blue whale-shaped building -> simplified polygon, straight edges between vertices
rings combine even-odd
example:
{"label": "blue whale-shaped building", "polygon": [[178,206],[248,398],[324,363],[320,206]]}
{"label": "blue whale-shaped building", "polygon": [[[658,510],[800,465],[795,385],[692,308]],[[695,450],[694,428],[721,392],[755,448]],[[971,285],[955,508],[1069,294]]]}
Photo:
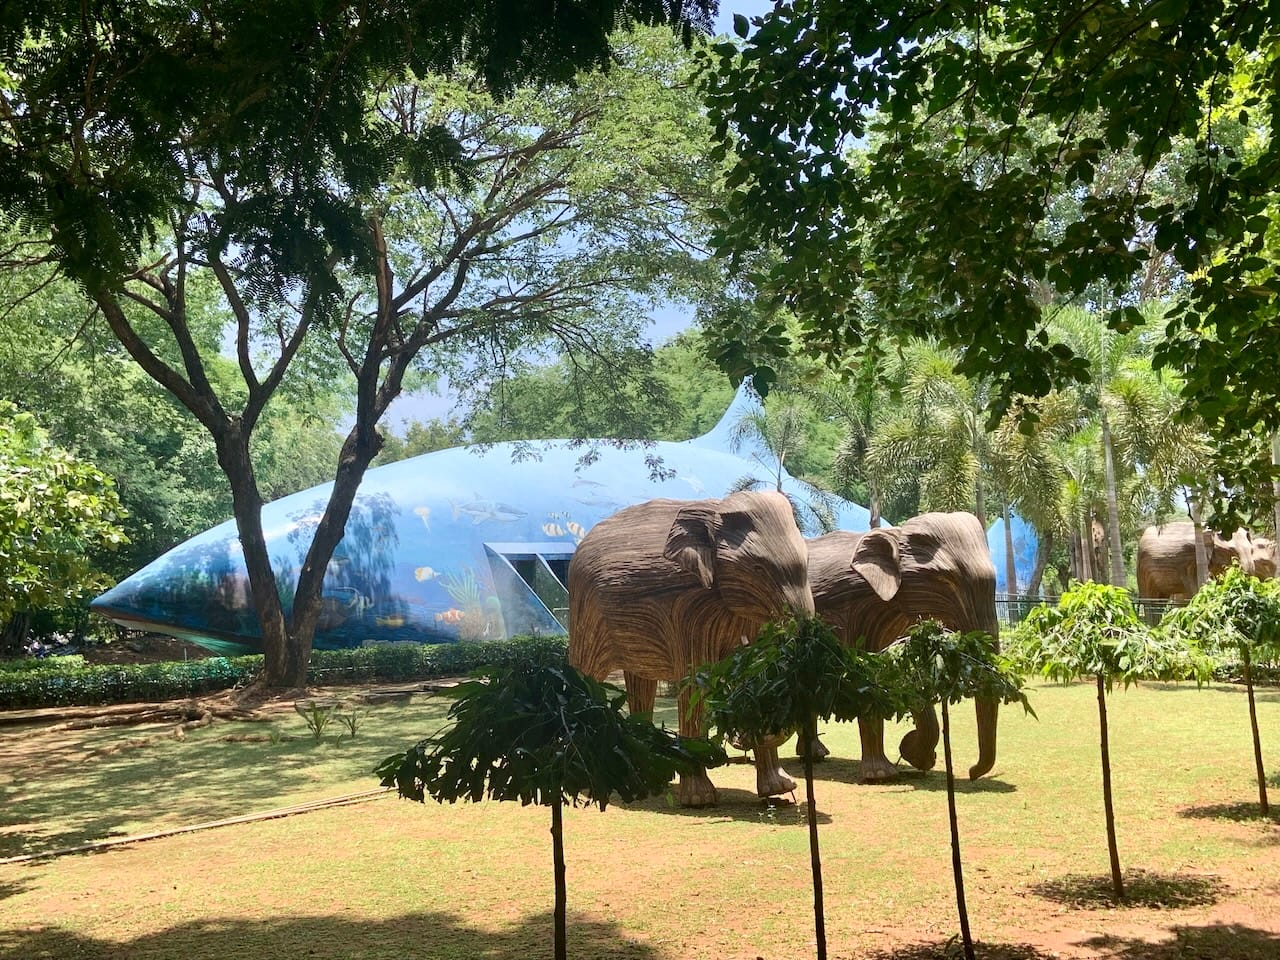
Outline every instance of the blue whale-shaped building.
{"label": "blue whale-shaped building", "polygon": [[[758,401],[744,389],[714,429],[691,441],[620,445],[598,442],[585,457],[583,442],[542,441],[459,447],[426,454],[369,470],[360,486],[345,533],[326,571],[321,619],[313,642],[317,649],[345,648],[380,642],[436,643],[564,632],[567,615],[567,568],[574,549],[591,526],[625,506],[655,498],[694,499],[722,496],[746,476],[761,476],[759,461],[735,453],[730,438],[735,424]],[[122,625],[184,637],[224,653],[260,650],[261,636],[234,521],[228,521],[179,545],[96,599],[91,608]],[[262,520],[277,584],[287,613],[299,570],[333,486],[327,483],[264,505]],[[830,506],[837,529],[868,530],[869,513],[861,506],[836,498]],[[989,536],[997,570],[1003,578],[1004,537],[998,525]],[[784,472],[783,490],[803,500],[805,490]]]}

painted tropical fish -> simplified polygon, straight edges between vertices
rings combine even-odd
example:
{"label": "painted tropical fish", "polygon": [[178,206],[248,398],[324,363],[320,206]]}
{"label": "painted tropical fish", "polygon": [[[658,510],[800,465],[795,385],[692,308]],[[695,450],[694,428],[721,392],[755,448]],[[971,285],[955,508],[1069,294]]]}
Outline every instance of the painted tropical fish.
{"label": "painted tropical fish", "polygon": [[427,582],[436,579],[440,574],[429,566],[421,566],[414,569],[414,577],[417,582]]}
{"label": "painted tropical fish", "polygon": [[457,608],[452,608],[436,614],[434,618],[437,623],[442,623],[455,625],[461,622],[465,615],[464,611]]}

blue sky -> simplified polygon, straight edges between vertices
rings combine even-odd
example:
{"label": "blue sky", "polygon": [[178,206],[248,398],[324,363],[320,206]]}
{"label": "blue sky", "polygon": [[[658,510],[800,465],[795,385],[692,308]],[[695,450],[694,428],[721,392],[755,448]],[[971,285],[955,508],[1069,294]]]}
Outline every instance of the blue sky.
{"label": "blue sky", "polygon": [[[455,397],[446,389],[440,393],[421,392],[403,395],[391,405],[385,422],[397,430],[404,422],[413,420],[424,421],[434,418],[446,418],[453,410]],[[672,304],[652,310],[648,336],[652,343],[660,343],[689,326],[693,318],[683,305]],[[723,33],[732,33],[733,14],[741,14],[750,18],[762,15],[773,8],[773,0],[723,0],[716,21],[717,29]]]}

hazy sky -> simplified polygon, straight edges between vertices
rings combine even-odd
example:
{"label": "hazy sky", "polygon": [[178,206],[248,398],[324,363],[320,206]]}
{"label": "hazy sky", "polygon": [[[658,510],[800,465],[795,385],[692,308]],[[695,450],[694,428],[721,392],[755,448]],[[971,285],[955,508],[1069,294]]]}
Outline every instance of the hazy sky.
{"label": "hazy sky", "polygon": [[[447,391],[442,394],[422,393],[402,396],[393,403],[386,418],[387,423],[397,428],[405,421],[447,417],[453,411],[454,397]],[[648,333],[651,343],[660,343],[688,326],[693,318],[686,308],[680,305],[673,304],[653,310]],[[773,7],[773,0],[722,0],[716,21],[717,29],[724,33],[732,33],[733,14],[738,13],[750,18],[762,15]]]}

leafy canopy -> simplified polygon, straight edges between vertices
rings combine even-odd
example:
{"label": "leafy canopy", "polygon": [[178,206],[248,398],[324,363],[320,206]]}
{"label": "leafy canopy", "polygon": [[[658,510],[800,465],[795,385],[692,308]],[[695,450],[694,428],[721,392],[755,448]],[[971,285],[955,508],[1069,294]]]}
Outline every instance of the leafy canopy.
{"label": "leafy canopy", "polygon": [[549,806],[560,800],[593,804],[604,810],[615,792],[624,803],[666,791],[674,773],[725,762],[724,750],[708,741],[684,738],[624,713],[625,694],[579,673],[556,654],[540,654],[510,666],[484,669],[456,688],[457,698],[447,715],[453,724],[442,732],[384,760],[375,771],[384,786],[396,786],[401,796],[422,802],[427,795],[438,801],[494,799]]}
{"label": "leafy canopy", "polygon": [[1206,582],[1183,608],[1171,611],[1161,620],[1160,629],[1169,636],[1195,645],[1209,653],[1233,652],[1246,653],[1253,651],[1264,656],[1280,654],[1280,581],[1273,579],[1263,580],[1245,573],[1235,564],[1221,576]]}
{"label": "leafy canopy", "polygon": [[967,698],[984,697],[1006,704],[1020,703],[1028,714],[1035,715],[1022,688],[1022,676],[1012,659],[1001,654],[994,638],[982,631],[954,632],[933,619],[915,623],[903,637],[887,648],[883,653],[895,667],[901,687],[919,702],[898,713],[901,717],[912,708],[942,702],[953,704]]}
{"label": "leafy canopy", "polygon": [[714,729],[727,738],[741,742],[780,735],[798,728],[806,728],[817,719],[855,720],[863,716],[895,714],[899,706],[899,694],[891,677],[884,672],[884,661],[863,652],[842,646],[831,627],[818,617],[798,617],[765,624],[754,641],[738,648],[730,656],[694,675],[695,701],[703,703]]}
{"label": "leafy canopy", "polygon": [[112,549],[126,542],[120,527],[124,514],[110,479],[96,468],[49,444],[47,437],[30,414],[18,412],[10,403],[0,401],[0,625],[15,613],[64,606],[87,593],[105,588],[110,583],[93,562],[95,552]]}
{"label": "leafy canopy", "polygon": [[1126,589],[1090,581],[1073,583],[1054,607],[1046,604],[1033,608],[1014,634],[1011,646],[1015,660],[1048,678],[1064,682],[1100,675],[1109,691],[1117,680],[1126,687],[1140,680],[1180,680],[1192,675],[1207,676],[1212,666],[1179,641],[1150,629],[1140,620]]}
{"label": "leafy canopy", "polygon": [[[1212,429],[1230,435],[1280,426],[1280,388],[1273,372],[1280,349],[1280,263],[1272,215],[1280,182],[1280,143],[1269,128],[1280,113],[1280,19],[1274,6],[1241,0],[1093,3],[1086,0],[1010,0],[996,4],[862,0],[792,0],[749,24],[738,18],[739,43],[719,42],[706,57],[709,110],[733,164],[718,246],[739,259],[765,245],[782,254],[757,279],[802,317],[802,342],[837,362],[851,351],[875,351],[884,335],[934,335],[963,350],[962,372],[993,379],[996,414],[1017,394],[1042,395],[1052,386],[1088,376],[1081,358],[1046,335],[1045,318],[1063,302],[1097,307],[1115,330],[1139,322],[1138,305],[1155,273],[1176,300],[1158,358],[1185,378],[1185,394]],[[790,346],[776,328],[724,326],[721,359],[735,376],[750,372]]]}

